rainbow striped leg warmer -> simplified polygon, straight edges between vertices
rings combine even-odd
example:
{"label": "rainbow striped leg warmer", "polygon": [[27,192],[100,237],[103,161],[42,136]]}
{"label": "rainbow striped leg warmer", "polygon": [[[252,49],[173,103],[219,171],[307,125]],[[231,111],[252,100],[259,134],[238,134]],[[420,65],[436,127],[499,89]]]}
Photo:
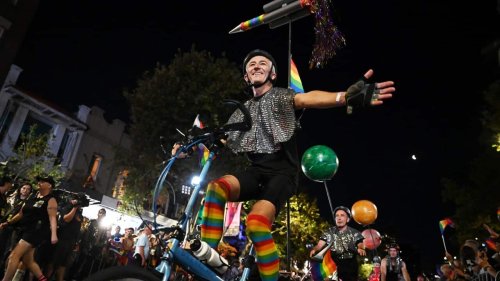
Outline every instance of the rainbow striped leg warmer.
{"label": "rainbow striped leg warmer", "polygon": [[251,214],[247,218],[247,231],[249,236],[254,244],[257,256],[257,264],[262,281],[276,281],[279,277],[279,259],[278,252],[271,233],[271,222],[265,217],[261,215]]}
{"label": "rainbow striped leg warmer", "polygon": [[229,191],[230,187],[228,183],[222,179],[218,179],[209,183],[208,185],[203,209],[201,227],[201,239],[211,246],[211,247],[216,249],[222,236],[224,215],[224,207],[229,195]]}

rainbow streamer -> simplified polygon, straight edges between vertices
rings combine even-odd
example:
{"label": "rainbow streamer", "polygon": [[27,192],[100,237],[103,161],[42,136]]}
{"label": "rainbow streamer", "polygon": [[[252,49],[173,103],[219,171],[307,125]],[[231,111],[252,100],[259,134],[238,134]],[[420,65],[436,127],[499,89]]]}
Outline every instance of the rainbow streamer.
{"label": "rainbow streamer", "polygon": [[209,157],[210,152],[209,149],[203,144],[202,143],[198,144],[199,151],[200,165],[200,166],[204,166],[206,163]]}
{"label": "rainbow streamer", "polygon": [[337,267],[331,256],[330,251],[328,251],[325,255],[322,262],[321,263],[313,261],[311,261],[311,275],[313,280],[316,281],[322,281],[328,278],[333,275],[336,271]]}
{"label": "rainbow streamer", "polygon": [[240,30],[246,31],[261,24],[263,24],[264,20],[264,14],[261,15],[256,17],[241,23],[240,28],[242,29]]}
{"label": "rainbow streamer", "polygon": [[297,68],[293,60],[293,59],[290,58],[290,83],[290,88],[291,88],[297,93],[304,93],[304,89],[298,72]]}
{"label": "rainbow streamer", "polygon": [[451,226],[449,227],[454,227],[454,225],[453,221],[449,218],[446,218],[444,219],[440,221],[439,220],[439,225],[441,233],[442,234],[443,234],[446,228],[446,227]]}

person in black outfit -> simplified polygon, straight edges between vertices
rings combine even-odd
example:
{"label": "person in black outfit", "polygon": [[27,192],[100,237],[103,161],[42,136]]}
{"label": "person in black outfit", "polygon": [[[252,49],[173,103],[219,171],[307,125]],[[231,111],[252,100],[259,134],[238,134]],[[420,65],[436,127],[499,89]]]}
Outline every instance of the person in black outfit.
{"label": "person in black outfit", "polygon": [[83,219],[82,213],[82,209],[80,205],[78,199],[73,198],[61,211],[61,215],[59,222],[58,236],[60,240],[56,245],[52,254],[52,260],[49,264],[47,274],[50,277],[54,271],[55,273],[56,281],[63,281],[65,275],[66,267],[71,266],[72,259],[70,259],[71,253],[76,245]]}
{"label": "person in black outfit", "polygon": [[358,268],[357,255],[366,256],[366,253],[363,242],[364,238],[358,230],[348,226],[348,223],[352,217],[349,209],[344,206],[340,206],[334,209],[335,225],[327,230],[320,238],[320,240],[316,246],[311,250],[310,255],[311,257],[323,249],[326,245],[330,245],[330,253],[337,266],[337,273],[339,278],[343,281],[354,281],[358,279]]}
{"label": "person in black outfit", "polygon": [[388,255],[382,259],[381,264],[381,281],[411,281],[407,268],[406,263],[400,258],[399,253],[399,247],[396,243],[392,243],[387,246]]}
{"label": "person in black outfit", "polygon": [[[4,263],[10,253],[16,245],[20,239],[21,231],[21,227],[17,225],[11,225],[13,226],[4,227],[0,232],[0,275],[3,275],[4,269]],[[12,195],[7,198],[7,201],[10,205],[10,209],[5,216],[1,220],[2,223],[12,219],[21,209],[24,204],[32,193],[32,188],[31,184],[27,183],[23,183],[19,189],[15,191]]]}
{"label": "person in black outfit", "polygon": [[12,187],[12,181],[10,177],[4,176],[0,181],[0,218],[2,218],[5,216],[9,209],[9,205],[7,201],[7,198],[8,194]]}
{"label": "person in black outfit", "polygon": [[33,274],[39,281],[47,281],[47,279],[43,274],[39,266],[34,259],[35,248],[45,241],[50,239],[51,243],[54,244],[58,242],[57,231],[57,202],[52,193],[52,189],[56,183],[51,176],[43,177],[37,177],[38,185],[38,194],[28,200],[22,208],[20,212],[7,222],[0,224],[0,228],[19,222],[24,226],[23,233],[19,242],[10,254],[7,269],[2,281],[11,281],[22,258],[23,263]]}

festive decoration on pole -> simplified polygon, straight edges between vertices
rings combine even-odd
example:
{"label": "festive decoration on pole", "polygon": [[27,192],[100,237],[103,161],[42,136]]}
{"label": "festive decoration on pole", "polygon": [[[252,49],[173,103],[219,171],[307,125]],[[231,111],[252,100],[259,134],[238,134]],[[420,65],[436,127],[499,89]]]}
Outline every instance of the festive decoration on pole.
{"label": "festive decoration on pole", "polygon": [[210,150],[203,144],[202,143],[198,144],[198,151],[200,162],[200,166],[204,166],[208,160],[210,154]]}
{"label": "festive decoration on pole", "polygon": [[294,13],[307,7],[309,10],[311,7],[311,1],[305,0],[297,0],[285,5],[276,5],[267,9],[272,9],[265,13],[251,19],[243,22],[238,25],[228,33],[231,34],[247,31],[258,26],[265,24],[269,24],[275,21],[289,16]]}
{"label": "festive decoration on pole", "polygon": [[292,58],[290,58],[290,88],[294,90],[297,93],[304,93],[304,90],[301,79],[299,75],[298,70]]}
{"label": "festive decoration on pole", "polygon": [[448,226],[453,227],[454,227],[454,225],[453,221],[449,218],[445,218],[445,219],[439,221],[439,226],[441,234],[443,244],[445,252],[447,252],[447,249],[444,237],[444,232],[445,230]]}
{"label": "festive decoration on pole", "polygon": [[441,233],[442,234],[443,234],[446,228],[446,227],[451,226],[449,227],[454,227],[454,225],[453,221],[449,218],[442,219],[444,220],[439,221],[439,226]]}
{"label": "festive decoration on pole", "polygon": [[325,279],[332,280],[337,280],[336,278],[334,279],[328,279],[331,277],[336,275],[337,273],[337,267],[331,256],[330,252],[327,252],[324,256],[324,257],[322,262],[311,261],[311,276],[314,281],[327,280]]}
{"label": "festive decoration on pole", "polygon": [[380,234],[377,230],[373,229],[365,229],[362,233],[362,235],[365,239],[363,241],[365,248],[371,250],[375,250],[381,243],[381,239],[382,241]]}
{"label": "festive decoration on pole", "polygon": [[305,151],[302,157],[301,166],[302,170],[306,176],[310,179],[314,181],[321,182],[331,179],[335,174],[338,168],[339,162],[336,153],[332,149],[327,146],[323,145],[318,145],[311,147]]}
{"label": "festive decoration on pole", "polygon": [[293,22],[310,14],[314,14],[315,22],[315,42],[309,63],[311,69],[314,67],[318,68],[324,65],[327,61],[335,56],[338,50],[345,46],[346,42],[344,37],[332,20],[330,9],[330,0],[275,0],[263,6],[265,13],[246,21],[242,22],[230,31],[229,34],[233,34],[246,31],[264,24],[268,24],[272,28],[276,28],[285,24]]}
{"label": "festive decoration on pole", "polygon": [[333,219],[335,219],[333,206],[327,186],[326,181],[332,178],[336,172],[338,167],[339,163],[337,156],[334,151],[330,148],[326,146],[322,145],[316,145],[306,150],[302,158],[301,164],[302,170],[306,176],[310,179],[314,181],[323,182],[328,199]]}
{"label": "festive decoration on pole", "polygon": [[352,207],[351,209],[353,218],[356,222],[362,225],[368,225],[372,224],[376,220],[378,215],[378,211],[376,205],[370,201],[368,200],[360,200],[356,202],[355,202]]}
{"label": "festive decoration on pole", "polygon": [[196,127],[202,129],[206,126],[201,122],[199,114],[198,113],[193,123],[193,127]]}

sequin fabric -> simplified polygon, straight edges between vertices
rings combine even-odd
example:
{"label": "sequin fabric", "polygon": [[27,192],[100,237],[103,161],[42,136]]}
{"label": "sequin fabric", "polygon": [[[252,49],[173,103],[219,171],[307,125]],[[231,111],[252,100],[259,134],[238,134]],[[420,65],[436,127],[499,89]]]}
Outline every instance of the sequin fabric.
{"label": "sequin fabric", "polygon": [[[265,94],[259,97],[250,99],[244,104],[249,111],[253,121],[251,130],[244,132],[237,131],[229,133],[227,145],[231,150],[237,153],[245,152],[258,153],[273,153],[281,149],[281,143],[288,141],[293,135],[296,128],[296,123],[294,105],[294,100],[295,92],[289,89],[274,87]],[[243,115],[240,110],[236,110],[229,119],[229,124],[243,121]]]}
{"label": "sequin fabric", "polygon": [[364,238],[361,233],[357,230],[353,228],[349,227],[344,231],[340,232],[337,227],[332,227],[319,238],[325,241],[329,244],[333,244],[330,249],[333,253],[338,259],[349,259],[354,257],[357,252],[357,244],[363,240]]}

